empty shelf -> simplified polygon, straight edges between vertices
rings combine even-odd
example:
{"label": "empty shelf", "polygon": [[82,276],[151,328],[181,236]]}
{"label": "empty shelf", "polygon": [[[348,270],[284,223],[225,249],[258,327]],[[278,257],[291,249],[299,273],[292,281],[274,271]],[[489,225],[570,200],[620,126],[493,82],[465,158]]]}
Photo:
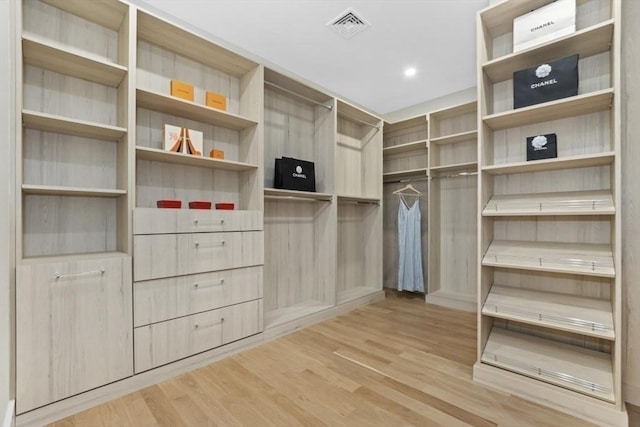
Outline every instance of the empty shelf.
{"label": "empty shelf", "polygon": [[489,364],[604,400],[614,402],[612,363],[611,356],[607,354],[574,346],[493,327],[481,358],[482,362]]}
{"label": "empty shelf", "polygon": [[611,192],[607,190],[594,191],[566,192],[508,195],[494,195],[483,209],[483,216],[534,216],[557,215],[615,215],[615,209]]}
{"label": "empty shelf", "polygon": [[22,189],[24,194],[39,195],[69,196],[82,197],[99,197],[114,198],[126,195],[126,190],[93,188],[71,187],[57,186],[33,185],[23,184]]}
{"label": "empty shelf", "polygon": [[426,150],[427,148],[427,141],[425,140],[418,141],[402,144],[387,147],[383,148],[383,155],[390,155],[408,152],[411,151],[423,149]]}
{"label": "empty shelf", "polygon": [[337,195],[338,201],[341,202],[355,203],[364,204],[372,204],[379,205],[381,201],[380,198],[376,197],[355,196],[343,195]]}
{"label": "empty shelf", "polygon": [[127,73],[127,68],[97,56],[67,47],[55,41],[46,39],[30,34],[24,34],[22,40],[24,61],[28,64],[59,73],[113,87],[118,87]]}
{"label": "empty shelf", "polygon": [[613,89],[607,89],[594,92],[561,99],[485,116],[483,120],[486,125],[494,130],[519,127],[521,126],[583,115],[609,109],[613,101]]}
{"label": "empty shelf", "polygon": [[144,108],[188,119],[236,130],[242,130],[256,125],[258,122],[237,115],[198,104],[178,98],[138,88],[136,91],[138,107]]}
{"label": "empty shelf", "polygon": [[567,169],[609,165],[613,162],[615,156],[614,152],[605,152],[601,153],[572,156],[541,160],[484,166],[481,171],[493,175],[538,172]]}
{"label": "empty shelf", "polygon": [[137,146],[136,153],[137,158],[147,160],[201,167],[233,171],[243,171],[257,169],[256,165],[232,161],[192,155],[145,147]]}
{"label": "empty shelf", "polygon": [[477,139],[477,130],[465,132],[434,138],[429,139],[430,144],[437,144],[439,145],[452,144],[466,141],[475,140]]}
{"label": "empty shelf", "polygon": [[117,141],[124,137],[127,131],[125,128],[117,127],[79,120],[64,117],[50,114],[27,110],[23,110],[22,115],[23,123],[25,127],[46,132],[50,132],[74,136],[111,141]]}
{"label": "empty shelf", "polygon": [[508,268],[584,275],[611,278],[615,277],[612,251],[610,245],[602,244],[565,243],[524,241],[510,241],[494,240],[490,245],[483,258],[481,265]]}
{"label": "empty shelf", "polygon": [[494,285],[491,290],[483,306],[482,313],[488,316],[517,321],[609,340],[615,340],[611,303],[609,301],[571,295],[536,291],[519,288]]}

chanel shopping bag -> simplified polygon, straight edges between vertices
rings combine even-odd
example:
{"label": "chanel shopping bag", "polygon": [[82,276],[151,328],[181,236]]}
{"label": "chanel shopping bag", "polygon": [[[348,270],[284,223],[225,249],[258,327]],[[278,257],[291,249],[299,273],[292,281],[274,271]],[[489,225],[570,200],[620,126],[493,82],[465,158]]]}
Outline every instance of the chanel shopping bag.
{"label": "chanel shopping bag", "polygon": [[275,167],[274,188],[314,192],[316,191],[315,174],[314,163],[312,162],[288,157],[283,157],[280,159],[275,159]]}
{"label": "chanel shopping bag", "polygon": [[527,161],[553,158],[557,158],[557,139],[556,134],[546,134],[544,135],[539,135],[526,138],[527,150]]}
{"label": "chanel shopping bag", "polygon": [[514,103],[514,108],[518,108],[546,102],[577,95],[578,91],[578,55],[574,55],[546,63],[545,63],[519,71],[514,72],[513,77]]}
{"label": "chanel shopping bag", "polygon": [[576,0],[556,0],[554,2],[514,19],[513,24],[513,53],[574,33],[576,28]]}

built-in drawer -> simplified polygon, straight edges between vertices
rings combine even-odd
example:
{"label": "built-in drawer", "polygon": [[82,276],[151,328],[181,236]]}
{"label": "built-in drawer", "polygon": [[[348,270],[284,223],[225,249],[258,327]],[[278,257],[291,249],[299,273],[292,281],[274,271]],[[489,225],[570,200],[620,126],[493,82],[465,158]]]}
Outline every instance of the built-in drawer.
{"label": "built-in drawer", "polygon": [[124,378],[133,375],[131,279],[131,256],[115,253],[76,257],[63,257],[57,262],[34,262],[29,259],[16,267],[16,392],[17,412],[21,413]]}
{"label": "built-in drawer", "polygon": [[198,233],[174,234],[140,235],[134,236],[134,280],[138,281],[236,268],[260,265],[264,264],[263,247],[263,232],[259,231],[245,232]]}
{"label": "built-in drawer", "polygon": [[263,216],[261,211],[223,210],[177,209],[135,208],[133,218],[133,231],[135,235],[149,234],[189,233],[202,232],[237,231],[258,231],[263,230]]}
{"label": "built-in drawer", "polygon": [[134,325],[137,327],[239,303],[262,298],[263,282],[263,266],[250,267],[218,271],[214,272],[158,279],[134,283]]}
{"label": "built-in drawer", "polygon": [[262,300],[260,299],[201,313],[137,328],[134,328],[135,372],[139,373],[243,338],[259,333],[263,330],[263,313]]}

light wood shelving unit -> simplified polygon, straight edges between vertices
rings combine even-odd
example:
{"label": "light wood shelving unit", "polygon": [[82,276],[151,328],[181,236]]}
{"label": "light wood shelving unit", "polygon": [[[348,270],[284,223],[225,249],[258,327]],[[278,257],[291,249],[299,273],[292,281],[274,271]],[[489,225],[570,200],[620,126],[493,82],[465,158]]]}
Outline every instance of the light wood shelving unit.
{"label": "light wood shelving unit", "polygon": [[[516,53],[512,53],[512,24],[514,18],[551,2],[546,0],[525,1],[505,0],[478,13],[479,176],[478,201],[478,360],[474,368],[474,380],[604,425],[627,426],[621,389],[621,320],[620,123],[620,0],[585,0],[577,4],[575,33]],[[579,95],[513,110],[513,72],[573,54],[579,54]],[[558,158],[526,162],[526,137],[556,132],[558,139]]]}
{"label": "light wood shelving unit", "polygon": [[[265,191],[265,325],[266,329],[293,327],[308,317],[335,306],[336,236],[335,232],[337,211],[333,196],[335,186],[334,157],[334,143],[336,124],[335,99],[270,69],[265,69],[264,104],[265,126]],[[314,162],[316,185],[317,192],[293,191],[273,188],[275,165],[275,159],[284,156]]]}
{"label": "light wood shelving unit", "polygon": [[337,195],[337,255],[336,304],[343,304],[363,297],[378,294],[382,289],[382,180],[383,123],[381,119],[339,99],[336,101],[337,127],[335,150],[335,191]]}
{"label": "light wood shelving unit", "polygon": [[92,3],[88,14],[86,2],[25,0],[17,3],[19,40],[18,53],[17,114],[22,129],[16,144],[17,201],[16,215],[16,397],[18,414],[130,376],[133,372],[130,214],[132,197],[129,185],[131,164],[128,149],[130,138],[129,107],[130,55],[128,35],[132,24],[126,5],[118,3]]}
{"label": "light wood shelving unit", "polygon": [[428,275],[427,234],[428,170],[427,166],[428,140],[428,124],[427,115],[423,114],[393,123],[385,123],[384,128],[383,142],[384,220],[383,228],[384,256],[383,282],[385,287],[397,289],[398,285],[398,262],[399,258],[398,233],[398,214],[400,198],[392,193],[409,183],[423,194],[417,201],[415,197],[407,197],[408,203],[419,202],[421,210],[421,238],[423,273],[426,290]]}
{"label": "light wood shelving unit", "polygon": [[471,311],[476,310],[476,246],[477,232],[475,227],[477,183],[477,103],[474,101],[430,113],[428,117],[429,129],[429,151],[428,155],[429,185],[428,219],[429,253],[429,288],[425,302]]}
{"label": "light wood shelving unit", "polygon": [[[136,159],[133,274],[134,332],[134,372],[138,374],[260,334],[264,329],[263,286],[264,244],[263,217],[263,66],[142,10],[136,10],[136,115],[136,145],[131,149]],[[163,149],[162,133],[165,123],[203,132],[203,156],[169,152]],[[194,102],[170,96],[170,82],[174,79],[194,84]],[[188,203],[192,201],[231,202],[236,206],[233,211],[189,210]],[[205,91],[214,91],[227,97],[227,112],[205,106]],[[159,199],[182,200],[183,209],[154,209]],[[224,160],[206,157],[212,149],[224,150]]]}

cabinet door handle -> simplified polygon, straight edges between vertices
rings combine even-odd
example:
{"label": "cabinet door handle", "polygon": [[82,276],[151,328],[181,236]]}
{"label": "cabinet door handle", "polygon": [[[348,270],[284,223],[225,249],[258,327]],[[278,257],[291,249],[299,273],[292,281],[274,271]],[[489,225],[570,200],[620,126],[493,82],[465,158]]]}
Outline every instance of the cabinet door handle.
{"label": "cabinet door handle", "polygon": [[216,244],[215,243],[207,245],[201,244],[199,242],[195,242],[194,245],[196,249],[205,248],[212,248],[221,246],[225,246],[225,241],[223,240]]}
{"label": "cabinet door handle", "polygon": [[224,323],[224,318],[221,318],[220,321],[200,324],[194,324],[193,329],[196,330],[200,330],[216,326],[221,325]]}
{"label": "cabinet door handle", "polygon": [[88,276],[100,274],[101,275],[105,275],[106,271],[104,267],[99,268],[101,269],[77,273],[65,274],[59,273],[55,273],[54,277],[56,281],[57,280],[65,278],[72,278]]}
{"label": "cabinet door handle", "polygon": [[211,282],[206,282],[201,284],[199,283],[194,283],[193,286],[195,290],[200,289],[219,286],[224,285],[225,281],[225,279],[220,279],[219,281]]}
{"label": "cabinet door handle", "polygon": [[218,221],[201,221],[196,218],[194,221],[193,221],[196,226],[199,225],[224,225],[225,221],[226,220],[222,219]]}

